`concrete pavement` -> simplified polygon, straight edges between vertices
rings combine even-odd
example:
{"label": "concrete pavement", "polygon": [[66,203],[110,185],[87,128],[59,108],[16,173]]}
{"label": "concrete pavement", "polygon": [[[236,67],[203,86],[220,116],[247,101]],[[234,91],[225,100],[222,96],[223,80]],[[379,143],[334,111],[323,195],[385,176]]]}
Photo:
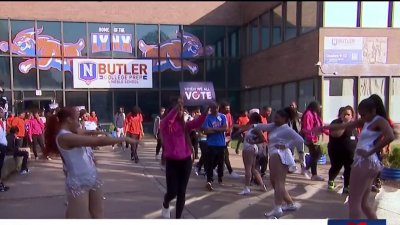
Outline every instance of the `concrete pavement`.
{"label": "concrete pavement", "polygon": [[[136,164],[128,158],[131,153],[120,150],[112,151],[110,146],[94,152],[98,161],[98,169],[104,183],[105,201],[105,217],[112,219],[151,219],[160,218],[161,203],[165,192],[165,179],[164,174],[160,167],[160,161],[155,160],[155,142],[149,140],[139,151],[140,162]],[[42,160],[29,162],[29,166],[32,172],[27,175],[13,174],[5,183],[11,188],[8,192],[0,193],[0,218],[28,219],[59,218],[64,218],[65,208],[65,191],[61,160],[55,159],[51,161]],[[243,175],[239,178],[231,178],[226,172],[224,178],[224,186],[214,185],[215,190],[211,192],[206,191],[205,187],[206,179],[202,176],[197,176],[192,173],[187,190],[186,206],[183,218],[216,219],[264,219],[264,212],[273,208],[273,191],[268,181],[268,192],[260,192],[257,187],[253,187],[252,192],[249,196],[241,196],[237,194],[243,188],[244,172],[242,159],[231,150],[231,162],[236,172]],[[319,219],[334,218],[345,219],[348,214],[348,207],[345,203],[346,197],[340,194],[342,181],[337,179],[338,186],[337,192],[328,192],[326,182],[310,181],[298,173],[288,175],[287,184],[287,189],[294,199],[303,205],[299,211],[287,213],[281,218],[288,219]],[[377,196],[372,196],[371,200],[376,197],[378,201],[376,205],[380,218],[387,218],[389,225],[400,225],[400,210],[397,202],[400,197],[400,190],[384,187],[382,192]],[[318,171],[326,179],[329,166],[323,164]],[[175,200],[170,205],[174,206]]]}

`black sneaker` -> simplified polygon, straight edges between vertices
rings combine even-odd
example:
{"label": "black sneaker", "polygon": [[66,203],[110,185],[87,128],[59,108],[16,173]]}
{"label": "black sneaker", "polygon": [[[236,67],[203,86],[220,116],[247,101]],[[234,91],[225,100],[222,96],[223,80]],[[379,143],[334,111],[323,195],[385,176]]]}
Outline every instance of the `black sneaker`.
{"label": "black sneaker", "polygon": [[5,192],[9,190],[9,187],[6,186],[2,183],[0,183],[0,192]]}
{"label": "black sneaker", "polygon": [[349,188],[348,187],[344,187],[342,193],[344,195],[349,195]]}

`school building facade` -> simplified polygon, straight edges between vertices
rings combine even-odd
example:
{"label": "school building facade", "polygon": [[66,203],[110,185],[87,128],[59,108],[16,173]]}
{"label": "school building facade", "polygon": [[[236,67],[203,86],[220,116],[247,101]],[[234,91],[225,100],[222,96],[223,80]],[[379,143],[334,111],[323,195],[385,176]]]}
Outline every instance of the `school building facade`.
{"label": "school building facade", "polygon": [[[160,106],[167,106],[171,98],[179,95],[179,81],[213,81],[217,100],[228,100],[232,105],[232,110],[237,113],[241,109],[270,105],[275,109],[287,106],[293,100],[297,101],[301,111],[312,100],[322,101],[324,121],[328,122],[334,118],[340,106],[349,105],[356,106],[359,101],[373,93],[379,94],[383,99],[394,121],[400,123],[400,109],[396,104],[400,99],[400,3],[387,1],[375,2],[286,2],[280,1],[267,2],[97,2],[3,2],[0,11],[0,75],[11,112],[31,108],[46,108],[52,102],[67,106],[84,106],[89,110],[96,111],[102,123],[109,123],[118,106],[123,106],[128,110],[135,105],[142,107],[146,122],[152,122],[152,115],[157,113]],[[74,61],[88,61],[99,63],[116,62],[108,69],[128,72],[137,82],[131,87],[105,88],[101,86],[94,87],[92,81],[82,80],[88,87],[76,84],[82,78],[74,72]],[[120,63],[128,59],[146,61],[152,69],[150,83],[142,84],[143,77],[133,73],[135,68],[128,69]]]}

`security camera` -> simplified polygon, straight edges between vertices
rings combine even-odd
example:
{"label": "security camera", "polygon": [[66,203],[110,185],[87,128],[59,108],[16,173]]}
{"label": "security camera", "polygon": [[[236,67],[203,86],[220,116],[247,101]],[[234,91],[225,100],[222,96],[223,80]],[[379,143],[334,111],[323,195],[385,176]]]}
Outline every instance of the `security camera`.
{"label": "security camera", "polygon": [[320,67],[322,65],[320,61],[319,61],[314,65]]}
{"label": "security camera", "polygon": [[333,72],[333,75],[338,75],[338,72]]}

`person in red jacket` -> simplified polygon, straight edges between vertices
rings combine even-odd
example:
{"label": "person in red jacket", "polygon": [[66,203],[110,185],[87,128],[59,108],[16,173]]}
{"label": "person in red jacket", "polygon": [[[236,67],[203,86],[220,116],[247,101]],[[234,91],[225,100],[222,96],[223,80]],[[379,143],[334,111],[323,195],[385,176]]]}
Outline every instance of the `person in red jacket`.
{"label": "person in red jacket", "polygon": [[[125,122],[124,128],[125,136],[130,137],[136,140],[140,140],[144,135],[143,127],[142,123],[143,121],[143,117],[141,111],[141,110],[138,106],[134,106],[132,110],[127,116]],[[139,160],[137,152],[138,144],[134,144],[132,145],[131,146],[131,158],[132,162],[134,160],[138,164]],[[128,143],[126,147],[127,149],[128,147]]]}

